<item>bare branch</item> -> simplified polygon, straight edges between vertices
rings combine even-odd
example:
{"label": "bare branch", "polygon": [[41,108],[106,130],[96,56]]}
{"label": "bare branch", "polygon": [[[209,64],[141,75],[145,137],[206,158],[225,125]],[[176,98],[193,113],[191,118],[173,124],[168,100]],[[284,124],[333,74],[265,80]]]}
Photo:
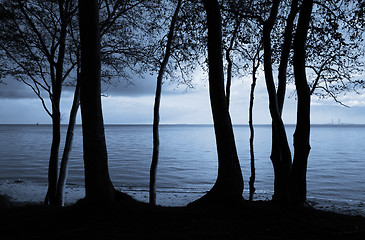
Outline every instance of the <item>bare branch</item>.
{"label": "bare branch", "polygon": [[349,108],[350,108],[349,106],[338,100],[338,97],[337,99],[336,95],[333,94],[332,91],[329,90],[322,86],[318,86],[317,88],[321,88],[322,89],[330,95],[336,103],[338,103],[343,106]]}
{"label": "bare branch", "polygon": [[36,84],[36,87],[34,87],[29,83],[22,78],[20,76],[21,81],[32,89],[33,91],[40,100],[42,104],[43,107],[49,116],[52,118],[52,114],[47,107],[39,89]]}
{"label": "bare branch", "polygon": [[18,0],[18,2],[20,6],[21,11],[24,15],[24,16],[36,35],[37,35],[39,41],[42,47],[41,48],[43,52],[47,57],[49,62],[54,64],[53,58],[51,54],[48,50],[44,40],[42,36],[38,30],[34,23],[26,11],[24,7],[24,5],[21,0]]}

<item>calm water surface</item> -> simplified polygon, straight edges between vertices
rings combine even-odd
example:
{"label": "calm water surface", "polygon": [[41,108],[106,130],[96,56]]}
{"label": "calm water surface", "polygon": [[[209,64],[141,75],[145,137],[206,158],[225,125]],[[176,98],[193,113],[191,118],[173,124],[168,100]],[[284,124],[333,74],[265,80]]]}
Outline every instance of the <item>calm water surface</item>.
{"label": "calm water surface", "polygon": [[[363,179],[365,172],[365,125],[314,125],[311,130],[311,149],[308,166],[308,194],[309,198],[347,201],[362,204],[365,200],[365,183]],[[160,190],[167,189],[177,191],[194,191],[201,192],[209,190],[215,181],[217,173],[217,158],[213,126],[207,125],[163,125],[160,129],[160,159],[158,170],[157,186]],[[0,125],[0,179],[29,181],[38,184],[47,184],[47,170],[51,139],[51,125]],[[113,126],[109,125],[105,127],[108,150],[110,174],[113,182],[116,186],[128,186],[144,190],[148,189],[149,179],[149,170],[152,152],[152,126],[146,125],[123,125]],[[273,169],[269,158],[271,147],[271,126],[263,125],[255,127],[256,187],[258,195],[262,198],[271,198],[273,191]],[[68,184],[83,185],[84,178],[82,154],[82,138],[81,127],[77,126],[75,130],[74,143],[70,158]],[[245,126],[235,126],[234,129],[239,157],[245,182],[244,198],[248,197],[248,181],[250,176],[249,141],[249,128]],[[290,142],[294,131],[294,126],[287,126],[287,132]],[[64,141],[66,131],[66,127],[62,126],[62,136]]]}

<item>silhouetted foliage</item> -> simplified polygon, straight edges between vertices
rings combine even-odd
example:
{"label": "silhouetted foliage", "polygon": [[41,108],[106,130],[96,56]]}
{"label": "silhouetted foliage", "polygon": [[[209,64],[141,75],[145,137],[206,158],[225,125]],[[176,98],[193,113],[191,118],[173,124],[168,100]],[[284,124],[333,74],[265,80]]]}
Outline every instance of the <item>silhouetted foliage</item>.
{"label": "silhouetted foliage", "polygon": [[[362,47],[363,22],[361,22],[361,4],[355,0],[351,5],[340,1],[315,2],[314,11],[310,20],[308,41],[304,43],[305,59],[301,59],[306,62],[306,70],[314,80],[309,79],[312,87],[310,94],[315,93],[316,86],[323,91],[316,93],[322,97],[332,96],[337,102],[337,94],[363,88],[363,81],[355,77],[363,72],[361,58],[364,54]],[[273,141],[271,158],[273,162],[275,177],[275,187],[273,199],[279,202],[289,202],[288,178],[291,167],[291,155],[284,127],[281,118],[284,102],[288,75],[290,80],[295,78],[290,67],[293,63],[293,53],[291,43],[296,30],[301,28],[297,26],[297,13],[301,6],[300,1],[274,1],[271,4],[270,16],[261,15],[251,16],[260,22],[265,18],[263,38],[265,53],[264,67],[270,102],[270,111],[273,121]],[[307,133],[299,134],[303,137],[295,137],[297,141],[304,141],[304,135],[309,135],[309,128],[297,127]],[[277,84],[272,73],[278,68],[278,79]],[[304,113],[304,108],[298,108],[298,120]],[[300,149],[303,144],[296,144],[296,151]],[[353,53],[349,48],[357,49]],[[346,11],[353,13],[346,15]],[[341,3],[347,5],[341,7]],[[301,182],[301,186],[306,184]],[[302,193],[306,190],[300,190]],[[297,186],[302,189],[306,188]],[[301,201],[304,201],[302,196]]]}
{"label": "silhouetted foliage", "polygon": [[[80,49],[78,13],[76,2],[72,0],[62,1],[44,1],[31,0],[27,1],[17,1],[1,3],[2,18],[1,23],[2,34],[0,43],[2,59],[1,77],[11,76],[29,86],[40,100],[45,110],[52,117],[54,130],[52,147],[50,159],[50,189],[51,193],[47,194],[46,202],[51,198],[50,203],[54,204],[56,184],[58,189],[63,189],[62,184],[57,184],[58,158],[61,114],[59,107],[62,85],[75,86],[79,71],[79,61]],[[125,39],[123,33],[124,29],[120,27],[122,17],[131,9],[141,3],[141,1],[105,1],[99,1],[98,7],[102,10],[102,19],[100,23],[103,39],[102,55],[103,67],[102,76],[103,82],[110,84],[116,82],[114,78],[130,79],[125,73],[128,66],[126,59],[120,56],[120,48],[115,47],[120,39]],[[63,157],[68,156],[71,144],[69,135],[73,131],[70,127],[66,141]],[[70,123],[76,120],[71,118],[76,117],[77,108],[70,111],[76,113],[70,115]],[[59,177],[64,180],[64,166]],[[46,99],[48,95],[50,102],[49,107]],[[55,198],[60,199],[60,195]]]}
{"label": "silhouetted foliage", "polygon": [[[151,171],[151,203],[155,204],[154,189],[155,175],[154,170],[157,163],[159,142],[158,137],[159,111],[162,82],[168,80],[193,88],[194,73],[199,67],[209,74],[209,91],[215,131],[218,156],[218,176],[214,186],[205,196],[192,204],[207,203],[238,202],[242,201],[243,183],[229,111],[231,84],[232,80],[252,73],[252,80],[249,112],[251,160],[250,199],[253,199],[255,174],[254,162],[252,113],[257,72],[262,60],[269,99],[269,108],[272,120],[272,147],[271,158],[275,175],[273,200],[278,203],[303,205],[306,199],[306,174],[309,151],[310,116],[310,96],[315,95],[321,98],[331,97],[336,101],[344,105],[337,97],[350,91],[358,92],[365,87],[365,82],[360,77],[364,70],[364,1],[327,0],[323,1],[275,0],[270,1],[206,0],[199,2],[192,0],[107,0],[79,1],[79,7],[74,0],[45,1],[35,0],[0,1],[0,58],[0,80],[9,75],[32,89],[53,121],[53,141],[51,149],[49,172],[49,188],[45,202],[54,204],[56,195],[62,201],[61,193],[56,193],[61,114],[59,109],[62,85],[75,86],[80,79],[82,118],[83,124],[86,198],[95,201],[106,202],[115,200],[117,194],[109,178],[107,156],[100,97],[102,89],[101,82],[114,85],[122,79],[133,85],[132,78],[158,73],[154,117],[154,150]],[[294,158],[292,158],[284,123],[282,118],[287,87],[290,82],[295,82],[297,101],[297,124],[294,139]],[[76,88],[74,107],[70,117],[70,132],[67,139],[71,139],[78,103],[78,92]],[[71,140],[66,141],[62,170],[67,168],[67,156],[71,145],[67,145]],[[62,192],[67,172],[63,170],[57,188]]]}
{"label": "silhouetted foliage", "polygon": [[357,92],[365,87],[364,79],[359,78],[364,72],[364,65],[363,58],[365,53],[363,36],[365,28],[363,19],[364,5],[361,1],[350,1],[351,3],[340,1],[328,1],[322,2],[316,2],[314,11],[309,29],[306,58],[307,58],[306,68],[309,73],[310,81],[311,93],[321,98],[332,98],[341,104],[346,105],[338,100],[338,96],[345,94],[351,91]]}
{"label": "silhouetted foliage", "polygon": [[[61,115],[60,110],[61,88],[64,80],[76,66],[66,61],[67,55],[67,31],[68,25],[75,12],[75,7],[72,0],[56,1],[7,1],[1,4],[1,8],[5,15],[1,24],[1,30],[3,33],[0,40],[0,49],[6,53],[7,68],[5,75],[9,75],[29,86],[41,101],[44,108],[52,119],[53,135],[49,164],[49,187],[45,201],[45,203],[54,204],[56,191],[58,171],[58,157],[60,141],[60,129]],[[51,103],[48,108],[43,96],[43,90],[47,93]]]}

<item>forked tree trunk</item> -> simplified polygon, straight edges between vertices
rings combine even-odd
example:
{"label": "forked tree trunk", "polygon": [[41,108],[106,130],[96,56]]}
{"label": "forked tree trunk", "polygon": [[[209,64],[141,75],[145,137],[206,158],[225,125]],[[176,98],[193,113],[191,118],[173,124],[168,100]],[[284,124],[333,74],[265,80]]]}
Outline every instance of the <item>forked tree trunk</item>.
{"label": "forked tree trunk", "polygon": [[159,153],[159,122],[160,118],[159,114],[161,94],[163,76],[170,56],[171,51],[171,47],[174,35],[174,30],[182,0],[178,0],[177,6],[171,21],[168,36],[164,58],[161,64],[159,72],[157,77],[157,81],[154,106],[153,131],[153,152],[151,165],[150,170],[150,182],[149,203],[155,206],[156,202],[156,176],[157,168]]}
{"label": "forked tree trunk", "polygon": [[44,203],[46,204],[55,205],[56,203],[57,180],[58,178],[58,160],[60,141],[60,125],[61,121],[60,110],[60,103],[62,87],[63,79],[64,61],[65,55],[66,43],[67,29],[69,21],[68,11],[69,3],[68,1],[62,0],[58,1],[60,18],[60,31],[58,52],[57,63],[50,63],[51,67],[52,83],[52,115],[53,135],[50,158],[49,160],[48,179],[49,184],[48,189]]}
{"label": "forked tree trunk", "polygon": [[[284,34],[284,41],[282,47],[278,72],[278,86],[277,90],[278,108],[280,116],[282,116],[282,114],[285,96],[287,81],[287,69],[289,60],[289,56],[292,45],[293,31],[294,21],[296,16],[298,12],[298,0],[293,0],[291,4],[291,9],[287,19]],[[275,185],[274,200],[278,202],[286,204],[288,200],[288,194],[281,191],[285,189],[289,190],[287,187],[288,183],[283,183],[283,181],[288,181],[287,177],[287,171],[290,171],[291,165],[291,161],[283,159],[280,150],[280,144],[278,138],[276,134],[275,126],[273,126],[272,133],[273,136],[272,141],[272,149],[271,158],[273,163],[280,163],[284,165],[283,167],[275,166]],[[283,180],[281,177],[283,170],[280,169],[284,169],[285,177]],[[280,187],[280,185],[285,185],[284,187]]]}
{"label": "forked tree trunk", "polygon": [[274,193],[273,200],[280,203],[288,204],[289,194],[288,196],[289,186],[289,175],[291,163],[291,153],[286,134],[285,128],[281,116],[279,106],[278,99],[274,82],[272,66],[271,32],[276,21],[280,0],[274,0],[269,18],[265,21],[263,29],[264,59],[264,69],[266,85],[269,97],[269,108],[272,120],[272,151],[271,158],[274,170]]}
{"label": "forked tree trunk", "polygon": [[79,0],[79,12],[81,48],[81,70],[80,93],[80,99],[83,135],[83,145],[85,173],[85,181],[86,199],[93,203],[104,203],[114,201],[116,191],[113,186],[109,176],[108,167],[107,151],[105,139],[101,100],[101,76],[100,47],[99,20],[98,0]]}
{"label": "forked tree trunk", "polygon": [[294,159],[290,177],[291,187],[291,202],[296,205],[303,205],[306,200],[306,181],[307,163],[310,150],[310,90],[307,82],[305,69],[305,48],[307,39],[307,35],[313,6],[313,0],[307,0],[302,2],[297,28],[301,31],[297,31],[295,37],[293,46],[294,48],[294,69],[295,83],[298,97],[297,104],[297,120],[296,129],[294,135]]}
{"label": "forked tree trunk", "polygon": [[69,121],[66,137],[64,149],[61,162],[60,168],[60,172],[58,181],[57,186],[56,201],[56,205],[60,206],[64,206],[65,194],[65,187],[68,174],[68,166],[69,154],[71,150],[73,141],[75,122],[76,124],[76,118],[80,102],[80,96],[79,83],[77,82],[74,94],[74,97],[72,107],[70,112],[70,116]]}
{"label": "forked tree trunk", "polygon": [[221,18],[217,0],[203,0],[207,15],[208,31],[208,55],[209,77],[209,87],[210,99],[213,117],[218,157],[218,174],[216,182],[210,191],[201,198],[190,204],[192,206],[209,204],[232,204],[240,202],[243,198],[242,196],[243,188],[243,181],[242,174],[237,154],[232,125],[227,106],[224,89],[224,81],[222,51]]}

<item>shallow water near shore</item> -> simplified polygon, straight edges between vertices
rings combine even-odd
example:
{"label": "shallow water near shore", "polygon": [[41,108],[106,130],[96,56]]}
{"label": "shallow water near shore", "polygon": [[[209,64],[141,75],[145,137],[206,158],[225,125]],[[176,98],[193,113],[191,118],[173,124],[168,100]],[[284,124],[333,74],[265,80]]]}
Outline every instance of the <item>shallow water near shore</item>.
{"label": "shallow water near shore", "polygon": [[[365,192],[365,183],[363,179],[365,172],[365,140],[365,125],[313,125],[311,131],[311,152],[309,157],[307,178],[308,182],[308,198],[313,204],[325,208],[337,205],[342,208],[364,212]],[[160,160],[158,168],[157,189],[161,199],[160,205],[184,205],[202,195],[211,188],[215,181],[217,172],[217,158],[213,125],[162,125],[160,129],[161,146],[160,151]],[[0,125],[0,194],[4,186],[16,186],[25,185],[46,188],[47,182],[47,171],[52,129],[50,125]],[[152,152],[152,125],[107,125],[105,129],[108,149],[110,176],[115,186],[133,195],[138,199],[147,201],[148,192],[149,170]],[[271,140],[271,127],[267,125],[255,126],[256,188],[255,199],[262,200],[271,199],[273,191],[273,172],[270,160]],[[82,135],[80,126],[76,126],[73,149],[70,155],[68,189],[82,189],[84,179],[82,153]],[[248,180],[250,176],[249,141],[249,126],[242,125],[234,127],[237,148],[245,183],[244,197],[248,199]],[[294,131],[294,126],[288,125],[287,134],[291,145],[292,135]],[[62,126],[62,140],[64,141],[67,126]],[[40,192],[40,200],[44,197]]]}

